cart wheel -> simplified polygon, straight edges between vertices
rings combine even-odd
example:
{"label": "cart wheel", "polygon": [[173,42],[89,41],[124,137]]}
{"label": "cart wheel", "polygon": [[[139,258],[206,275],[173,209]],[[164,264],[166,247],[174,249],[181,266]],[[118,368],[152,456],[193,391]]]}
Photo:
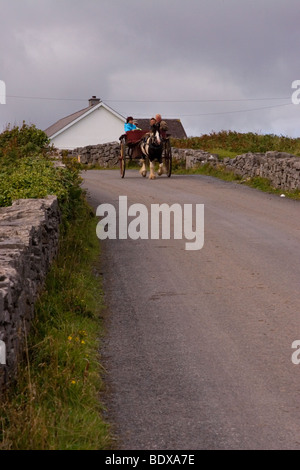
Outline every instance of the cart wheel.
{"label": "cart wheel", "polygon": [[168,139],[165,143],[165,150],[164,155],[165,165],[167,172],[167,176],[170,177],[172,172],[172,155],[170,142]]}
{"label": "cart wheel", "polygon": [[120,147],[120,158],[119,156],[120,170],[121,178],[124,178],[125,174],[126,162],[126,147],[125,142],[121,140]]}

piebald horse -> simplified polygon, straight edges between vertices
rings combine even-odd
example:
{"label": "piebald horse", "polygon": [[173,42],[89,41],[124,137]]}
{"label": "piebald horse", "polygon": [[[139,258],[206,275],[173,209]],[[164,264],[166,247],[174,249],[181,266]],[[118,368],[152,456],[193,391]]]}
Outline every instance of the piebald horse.
{"label": "piebald horse", "polygon": [[[165,171],[165,169],[162,160],[163,145],[162,138],[159,131],[155,127],[151,127],[150,135],[147,136],[141,141],[140,146],[142,152],[144,156],[149,158],[150,164],[150,172],[149,179],[155,179],[155,160],[158,160],[159,168],[157,173],[160,177]],[[140,174],[145,177],[147,173],[146,163],[144,158],[142,166],[140,170]]]}

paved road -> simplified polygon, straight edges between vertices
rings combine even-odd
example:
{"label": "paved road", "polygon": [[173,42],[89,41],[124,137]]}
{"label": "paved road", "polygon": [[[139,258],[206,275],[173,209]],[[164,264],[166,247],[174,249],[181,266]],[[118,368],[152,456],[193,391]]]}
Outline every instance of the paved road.
{"label": "paved road", "polygon": [[117,171],[94,171],[84,172],[85,186],[89,191],[90,200],[94,207],[104,202],[118,204],[118,195],[127,195],[129,204],[136,203],[189,203],[205,205],[205,245],[200,251],[185,251],[183,240],[107,240],[102,242],[102,267],[108,308],[107,337],[103,353],[110,387],[109,418],[114,422],[121,449],[173,450],[222,449],[300,449],[300,367],[291,362],[291,343],[300,337],[300,202],[265,194],[241,185],[223,182],[206,176],[174,176],[153,181],[142,179],[136,171],[127,172],[125,179],[121,180]]}

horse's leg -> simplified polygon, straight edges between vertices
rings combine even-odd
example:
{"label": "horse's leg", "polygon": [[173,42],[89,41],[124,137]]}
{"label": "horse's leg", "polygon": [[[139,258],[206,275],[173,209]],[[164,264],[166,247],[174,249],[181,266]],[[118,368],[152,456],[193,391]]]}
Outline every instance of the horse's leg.
{"label": "horse's leg", "polygon": [[143,155],[143,157],[141,161],[142,162],[142,166],[139,171],[140,174],[144,177],[146,177],[147,172],[146,163],[146,153],[145,144],[142,142],[140,145],[140,149]]}
{"label": "horse's leg", "polygon": [[158,172],[157,172],[160,177],[161,175],[166,173],[166,168],[162,160],[162,155],[160,155],[159,162],[159,167]]}
{"label": "horse's leg", "polygon": [[155,166],[153,161],[150,161],[150,172],[149,179],[155,179],[155,171],[154,173]]}
{"label": "horse's leg", "polygon": [[144,158],[142,161],[142,166],[139,171],[140,174],[144,177],[146,177],[147,171],[145,160]]}
{"label": "horse's leg", "polygon": [[161,175],[166,173],[166,169],[163,163],[159,163],[159,167],[157,173],[160,177]]}

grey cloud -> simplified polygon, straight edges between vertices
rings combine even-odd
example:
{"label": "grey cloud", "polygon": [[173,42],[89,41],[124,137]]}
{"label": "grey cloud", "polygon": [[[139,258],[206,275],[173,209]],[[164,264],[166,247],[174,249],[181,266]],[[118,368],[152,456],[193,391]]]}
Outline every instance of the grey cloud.
{"label": "grey cloud", "polygon": [[150,2],[129,0],[0,0],[1,21],[0,37],[2,48],[0,59],[0,78],[6,82],[8,95],[34,96],[64,98],[80,98],[86,101],[45,101],[7,98],[7,105],[0,105],[0,127],[9,122],[21,122],[24,118],[44,129],[56,120],[85,106],[90,95],[96,94],[105,100],[130,100],[126,102],[107,101],[111,106],[121,113],[144,117],[159,111],[164,115],[181,118],[188,133],[193,135],[220,129],[236,129],[298,135],[297,125],[299,109],[294,105],[242,113],[222,114],[210,114],[283,104],[281,100],[259,102],[179,103],[135,103],[136,100],[160,101],[165,100],[228,99],[290,97],[292,80],[299,79],[297,46],[300,33],[298,22],[300,6],[298,0],[155,0]]}

